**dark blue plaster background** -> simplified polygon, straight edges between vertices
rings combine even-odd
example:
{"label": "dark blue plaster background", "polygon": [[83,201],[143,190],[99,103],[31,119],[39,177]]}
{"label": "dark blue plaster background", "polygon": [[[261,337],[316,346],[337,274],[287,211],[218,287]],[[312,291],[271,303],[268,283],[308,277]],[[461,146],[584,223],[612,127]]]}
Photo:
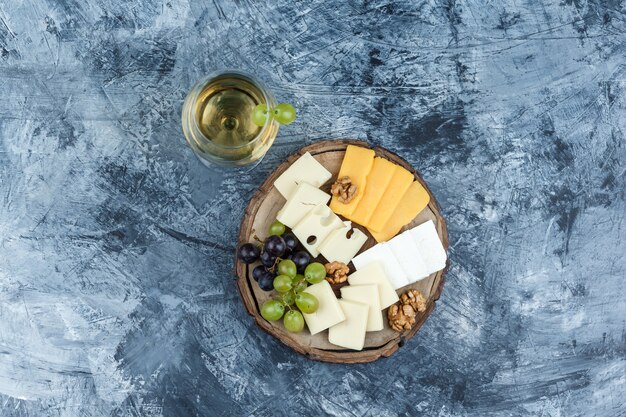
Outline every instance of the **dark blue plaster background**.
{"label": "dark blue plaster background", "polygon": [[[626,2],[622,0],[540,0],[252,1],[0,0],[0,415],[5,416],[376,416],[626,416],[626,261],[625,256]],[[367,365],[343,366],[316,363],[296,354],[256,328],[242,306],[232,280],[232,255],[242,213],[255,188],[284,157],[302,146],[326,138],[357,138],[390,148],[418,167],[440,202],[449,225],[451,269],[438,307],[416,338],[391,358]],[[208,173],[185,146],[179,125],[180,104],[188,88],[203,75],[228,66],[259,74],[281,100],[293,102],[300,112],[296,123],[285,128],[262,164],[252,174],[235,177]]]}

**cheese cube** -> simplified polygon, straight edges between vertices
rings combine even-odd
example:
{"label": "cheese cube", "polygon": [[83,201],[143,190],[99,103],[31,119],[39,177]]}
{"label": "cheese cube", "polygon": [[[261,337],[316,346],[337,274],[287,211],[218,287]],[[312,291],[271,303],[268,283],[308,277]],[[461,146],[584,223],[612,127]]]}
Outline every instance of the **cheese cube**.
{"label": "cheese cube", "polygon": [[427,190],[423,187],[419,181],[414,181],[409,187],[391,216],[381,231],[378,232],[370,229],[370,232],[377,242],[383,242],[387,241],[396,235],[401,229],[404,226],[411,222],[428,204],[430,200],[430,196]]}
{"label": "cheese cube", "polygon": [[414,174],[400,166],[397,166],[394,174],[374,212],[367,226],[372,230],[377,231],[383,230],[385,225],[394,212],[396,208],[400,203],[406,192],[414,180]]}
{"label": "cheese cube", "polygon": [[348,276],[348,281],[350,285],[376,284],[378,287],[380,303],[381,309],[385,309],[398,301],[399,299],[397,294],[386,275],[383,266],[380,262],[372,262],[361,269]]}
{"label": "cheese cube", "polygon": [[310,286],[304,291],[313,295],[319,300],[319,306],[316,312],[310,314],[302,313],[311,335],[318,333],[345,320],[345,316],[333,291],[329,283],[325,280],[321,282]]}
{"label": "cheese cube", "polygon": [[306,214],[319,204],[326,204],[332,196],[307,183],[300,183],[282,208],[277,214],[276,219],[288,227],[293,228],[299,221],[303,219]]}
{"label": "cheese cube", "polygon": [[337,197],[333,197],[329,207],[337,214],[347,216],[352,213],[359,203],[363,195],[366,185],[367,176],[371,169],[373,164],[375,153],[373,150],[362,147],[352,145],[348,145],[342,163],[337,179],[345,176],[349,176],[352,182],[357,188],[357,192],[354,198],[347,204],[339,202]]}
{"label": "cheese cube", "polygon": [[430,274],[424,261],[420,255],[420,252],[411,234],[407,231],[395,237],[385,244],[391,249],[391,250],[403,269],[410,283],[423,279],[429,276]]}
{"label": "cheese cube", "polygon": [[368,311],[366,331],[378,331],[383,329],[383,318],[380,306],[380,300],[378,292],[378,288],[376,284],[370,285],[345,286],[340,289],[342,298],[351,301],[359,302],[368,305],[369,309]]}
{"label": "cheese cube", "polygon": [[331,232],[318,248],[320,253],[330,262],[342,262],[347,265],[358,252],[366,241],[368,236],[355,227],[350,238],[346,237],[348,232],[352,229],[351,222],[346,221],[341,228]]}
{"label": "cheese cube", "polygon": [[287,199],[291,197],[300,183],[304,182],[309,184],[316,188],[318,188],[325,183],[331,178],[332,174],[307,151],[287,169],[274,181],[274,185],[281,194]]}
{"label": "cheese cube", "polygon": [[368,316],[369,306],[366,304],[340,299],[339,303],[346,317],[346,320],[329,328],[329,342],[335,345],[355,350],[362,350],[364,345]]}
{"label": "cheese cube", "polygon": [[320,252],[318,248],[333,231],[340,229],[343,225],[342,221],[329,207],[324,204],[319,204],[302,219],[292,230],[294,234],[309,253],[314,257],[318,256]]}
{"label": "cheese cube", "polygon": [[387,160],[380,157],[376,157],[371,170],[367,177],[367,184],[365,190],[361,190],[363,195],[357,207],[352,214],[346,217],[355,222],[364,226],[368,226],[369,221],[372,216],[395,172],[398,166]]}
{"label": "cheese cube", "polygon": [[418,251],[426,266],[426,272],[429,274],[433,273],[445,268],[446,265],[447,255],[439,237],[437,231],[433,222],[430,220],[425,223],[421,224],[410,230],[410,234],[416,244]]}
{"label": "cheese cube", "polygon": [[410,284],[407,277],[390,248],[383,244],[378,244],[356,256],[352,261],[356,269],[358,270],[362,269],[369,264],[376,261],[380,262],[383,266],[387,277],[395,290]]}

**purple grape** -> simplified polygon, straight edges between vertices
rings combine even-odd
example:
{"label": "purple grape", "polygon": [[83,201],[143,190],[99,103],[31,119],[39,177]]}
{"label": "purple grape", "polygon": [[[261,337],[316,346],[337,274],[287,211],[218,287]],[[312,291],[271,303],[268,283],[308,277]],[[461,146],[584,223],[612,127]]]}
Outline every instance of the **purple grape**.
{"label": "purple grape", "polygon": [[297,269],[299,273],[302,273],[306,267],[311,261],[311,258],[309,254],[305,251],[297,251],[299,252],[295,252],[291,258],[296,265]]}
{"label": "purple grape", "polygon": [[255,245],[251,243],[246,243],[239,246],[237,253],[239,259],[246,264],[252,263],[259,259],[259,248]]}
{"label": "purple grape", "polygon": [[259,258],[264,267],[270,268],[274,265],[276,258],[277,257],[270,255],[268,252],[264,251],[260,254],[260,258]]}
{"label": "purple grape", "polygon": [[264,271],[263,275],[259,276],[258,284],[261,289],[265,291],[271,291],[274,289],[273,284],[273,282],[275,275],[270,272],[266,271]]}
{"label": "purple grape", "polygon": [[281,236],[273,235],[267,238],[266,238],[264,246],[264,251],[270,255],[275,257],[279,257],[283,256],[287,247],[285,242]]}
{"label": "purple grape", "polygon": [[285,242],[287,249],[292,251],[296,248],[299,243],[299,242],[295,235],[291,232],[287,232],[282,235],[282,237]]}
{"label": "purple grape", "polygon": [[259,265],[255,267],[252,272],[253,279],[256,281],[258,281],[262,274],[266,272],[265,268],[263,265]]}

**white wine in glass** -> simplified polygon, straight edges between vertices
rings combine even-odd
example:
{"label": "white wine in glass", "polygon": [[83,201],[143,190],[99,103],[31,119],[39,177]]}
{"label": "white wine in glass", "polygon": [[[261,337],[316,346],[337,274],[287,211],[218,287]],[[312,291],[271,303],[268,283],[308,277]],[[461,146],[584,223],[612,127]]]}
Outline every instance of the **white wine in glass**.
{"label": "white wine in glass", "polygon": [[[236,167],[256,163],[262,158],[273,143],[278,132],[279,124],[269,113],[276,105],[274,97],[261,83],[244,73],[233,70],[208,77],[194,86],[185,99],[182,112],[182,127],[186,139],[196,154],[205,165],[216,165],[224,167]],[[263,119],[253,117],[258,109],[265,109]]]}

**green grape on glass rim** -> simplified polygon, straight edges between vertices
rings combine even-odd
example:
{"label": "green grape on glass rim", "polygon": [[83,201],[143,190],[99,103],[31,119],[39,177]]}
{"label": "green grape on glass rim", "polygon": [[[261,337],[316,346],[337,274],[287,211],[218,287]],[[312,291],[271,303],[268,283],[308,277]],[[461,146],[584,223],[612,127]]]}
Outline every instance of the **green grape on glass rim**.
{"label": "green grape on glass rim", "polygon": [[294,310],[290,310],[285,313],[283,320],[284,325],[287,330],[294,333],[297,333],[303,330],[304,326],[304,319],[302,315],[299,311]]}
{"label": "green grape on glass rim", "polygon": [[292,305],[295,303],[296,295],[294,291],[292,290],[290,290],[289,292],[283,293],[281,298],[285,305]]}
{"label": "green grape on glass rim", "polygon": [[259,104],[252,110],[252,120],[254,124],[260,127],[264,126],[268,118],[268,117],[272,117],[272,112],[270,112],[268,106],[265,104]]}
{"label": "green grape on glass rim", "polygon": [[291,105],[287,103],[280,103],[272,109],[273,116],[275,120],[281,124],[286,125],[291,124],[295,120],[296,116],[296,112],[295,108]]}
{"label": "green grape on glass rim", "polygon": [[269,236],[274,235],[281,236],[285,231],[285,225],[280,222],[281,221],[275,220],[269,227]]}
{"label": "green grape on glass rim", "polygon": [[317,298],[313,295],[306,292],[302,292],[296,295],[295,300],[296,305],[303,313],[310,314],[314,313],[319,308],[319,302]]}
{"label": "green grape on glass rim", "polygon": [[280,301],[271,299],[264,302],[261,308],[261,313],[262,317],[269,321],[274,321],[278,320],[283,316],[284,312],[284,305]]}
{"label": "green grape on glass rim", "polygon": [[292,278],[286,275],[279,275],[275,277],[273,281],[273,285],[275,290],[281,293],[285,293],[291,290],[292,286],[291,279]]}
{"label": "green grape on glass rim", "polygon": [[313,262],[306,267],[304,273],[305,278],[309,283],[313,284],[321,282],[326,276],[326,270],[323,264],[317,262]]}
{"label": "green grape on glass rim", "polygon": [[296,265],[293,260],[287,259],[283,259],[278,265],[278,274],[285,275],[289,276],[291,278],[295,277],[297,273],[297,269]]}
{"label": "green grape on glass rim", "polygon": [[297,274],[292,280],[293,290],[297,293],[299,293],[303,291],[308,287],[308,283],[305,279],[303,275]]}

